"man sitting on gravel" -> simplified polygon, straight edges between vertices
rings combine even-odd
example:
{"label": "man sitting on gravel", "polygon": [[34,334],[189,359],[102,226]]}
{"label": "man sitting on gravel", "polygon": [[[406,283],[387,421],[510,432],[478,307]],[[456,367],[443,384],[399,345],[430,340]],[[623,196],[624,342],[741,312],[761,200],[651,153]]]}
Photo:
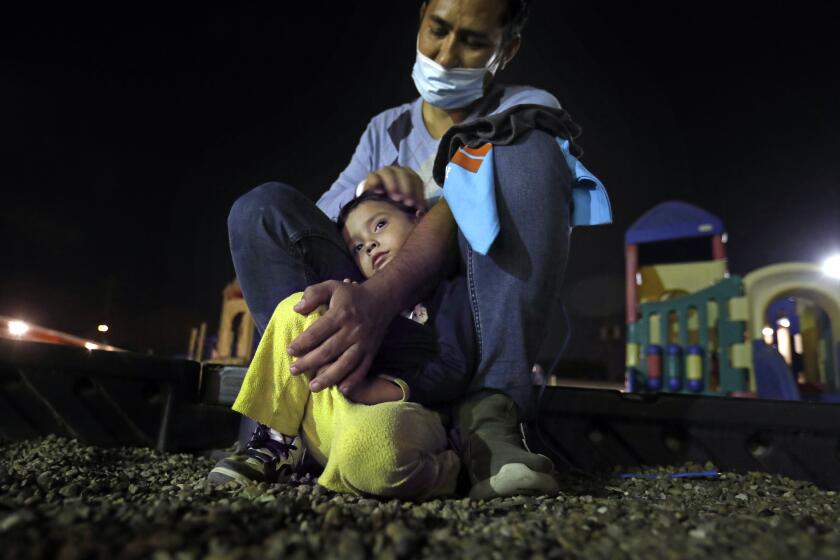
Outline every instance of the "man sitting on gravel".
{"label": "man sitting on gravel", "polygon": [[[464,235],[464,222],[457,222],[432,173],[441,138],[452,126],[501,113],[523,104],[560,110],[558,101],[549,93],[531,87],[498,85],[492,78],[516,56],[528,10],[526,0],[433,0],[422,3],[413,78],[421,98],[375,116],[368,126],[347,168],[315,205],[295,189],[280,183],[266,183],[238,198],[231,211],[228,224],[233,261],[246,301],[262,333],[278,303],[296,291],[305,294],[293,310],[305,316],[326,304],[329,309],[288,346],[288,354],[298,357],[294,373],[315,372],[309,387],[314,394],[334,385],[347,395],[365,377],[379,352],[405,342],[402,312],[438,281],[445,263],[455,255],[465,268],[478,349],[478,362],[466,397],[454,408],[453,421],[460,438],[461,460],[469,476],[472,497],[557,492],[551,460],[527,450],[518,424],[531,414],[531,368],[546,331],[547,313],[557,298],[568,254],[573,182],[581,180],[570,156],[552,134],[536,129],[493,147],[491,190],[498,213],[497,236],[488,250],[477,250]],[[423,208],[437,200],[417,225],[400,252],[378,274],[364,282],[333,223],[342,207],[361,193],[381,189],[393,199]],[[343,283],[345,277],[362,283]]]}

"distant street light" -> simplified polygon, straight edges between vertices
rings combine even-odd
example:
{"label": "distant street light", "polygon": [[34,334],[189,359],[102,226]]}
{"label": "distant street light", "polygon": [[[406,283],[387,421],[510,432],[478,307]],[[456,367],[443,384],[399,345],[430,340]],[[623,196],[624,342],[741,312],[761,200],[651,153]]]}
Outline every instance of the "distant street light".
{"label": "distant street light", "polygon": [[822,266],[823,273],[831,278],[840,279],[840,254],[829,256],[823,263]]}
{"label": "distant street light", "polygon": [[86,349],[91,350],[95,350],[99,348],[100,347],[96,344],[91,342],[86,342],[84,345]]}
{"label": "distant street light", "polygon": [[99,332],[100,332],[104,333],[109,331],[109,326],[106,324],[99,324],[97,328]]}
{"label": "distant street light", "polygon": [[27,333],[30,329],[28,324],[22,321],[17,320],[13,320],[8,322],[8,329],[11,335],[16,336],[21,336]]}

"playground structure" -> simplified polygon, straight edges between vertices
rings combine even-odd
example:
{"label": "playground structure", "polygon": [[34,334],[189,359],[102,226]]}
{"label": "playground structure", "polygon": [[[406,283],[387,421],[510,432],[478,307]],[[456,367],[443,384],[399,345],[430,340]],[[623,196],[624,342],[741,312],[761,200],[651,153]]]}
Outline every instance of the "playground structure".
{"label": "playground structure", "polygon": [[[235,278],[224,289],[222,295],[222,308],[219,323],[218,336],[214,346],[210,350],[210,361],[215,364],[246,365],[251,361],[255,347],[255,324],[246,304],[239,283]],[[202,323],[199,327],[192,328],[187,355],[192,359],[204,361],[206,337],[206,323]]]}
{"label": "playground structure", "polygon": [[660,392],[795,400],[808,399],[840,402],[840,281],[825,275],[818,265],[810,263],[784,263],[762,267],[742,277],[729,275],[726,254],[726,234],[722,220],[702,209],[683,202],[666,202],[651,209],[629,228],[625,237],[627,338],[626,353],[626,387],[628,392]]}

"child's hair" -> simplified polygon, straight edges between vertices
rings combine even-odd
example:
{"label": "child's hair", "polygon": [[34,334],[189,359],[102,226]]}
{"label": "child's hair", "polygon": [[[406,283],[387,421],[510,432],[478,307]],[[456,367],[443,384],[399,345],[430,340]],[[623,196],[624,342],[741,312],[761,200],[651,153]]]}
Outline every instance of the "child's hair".
{"label": "child's hair", "polygon": [[339,230],[343,229],[345,223],[350,213],[363,202],[370,201],[377,201],[387,203],[409,215],[413,219],[416,215],[417,209],[397,201],[392,200],[387,194],[370,191],[366,191],[361,195],[353,199],[341,208],[336,224]]}

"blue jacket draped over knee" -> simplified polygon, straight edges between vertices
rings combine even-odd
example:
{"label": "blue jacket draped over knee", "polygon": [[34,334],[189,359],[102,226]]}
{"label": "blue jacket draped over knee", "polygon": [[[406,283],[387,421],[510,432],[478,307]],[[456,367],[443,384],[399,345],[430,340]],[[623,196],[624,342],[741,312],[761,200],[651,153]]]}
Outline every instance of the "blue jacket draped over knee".
{"label": "blue jacket draped over knee", "polygon": [[579,128],[564,109],[525,104],[515,106],[503,112],[454,126],[441,139],[434,165],[434,179],[443,188],[445,197],[460,229],[474,251],[486,255],[499,233],[499,222],[496,204],[492,146],[512,144],[528,131],[541,130],[554,136],[573,178],[571,226],[608,224],[612,222],[612,213],[608,196],[603,183],[578,160],[583,153],[573,140],[579,133]]}

